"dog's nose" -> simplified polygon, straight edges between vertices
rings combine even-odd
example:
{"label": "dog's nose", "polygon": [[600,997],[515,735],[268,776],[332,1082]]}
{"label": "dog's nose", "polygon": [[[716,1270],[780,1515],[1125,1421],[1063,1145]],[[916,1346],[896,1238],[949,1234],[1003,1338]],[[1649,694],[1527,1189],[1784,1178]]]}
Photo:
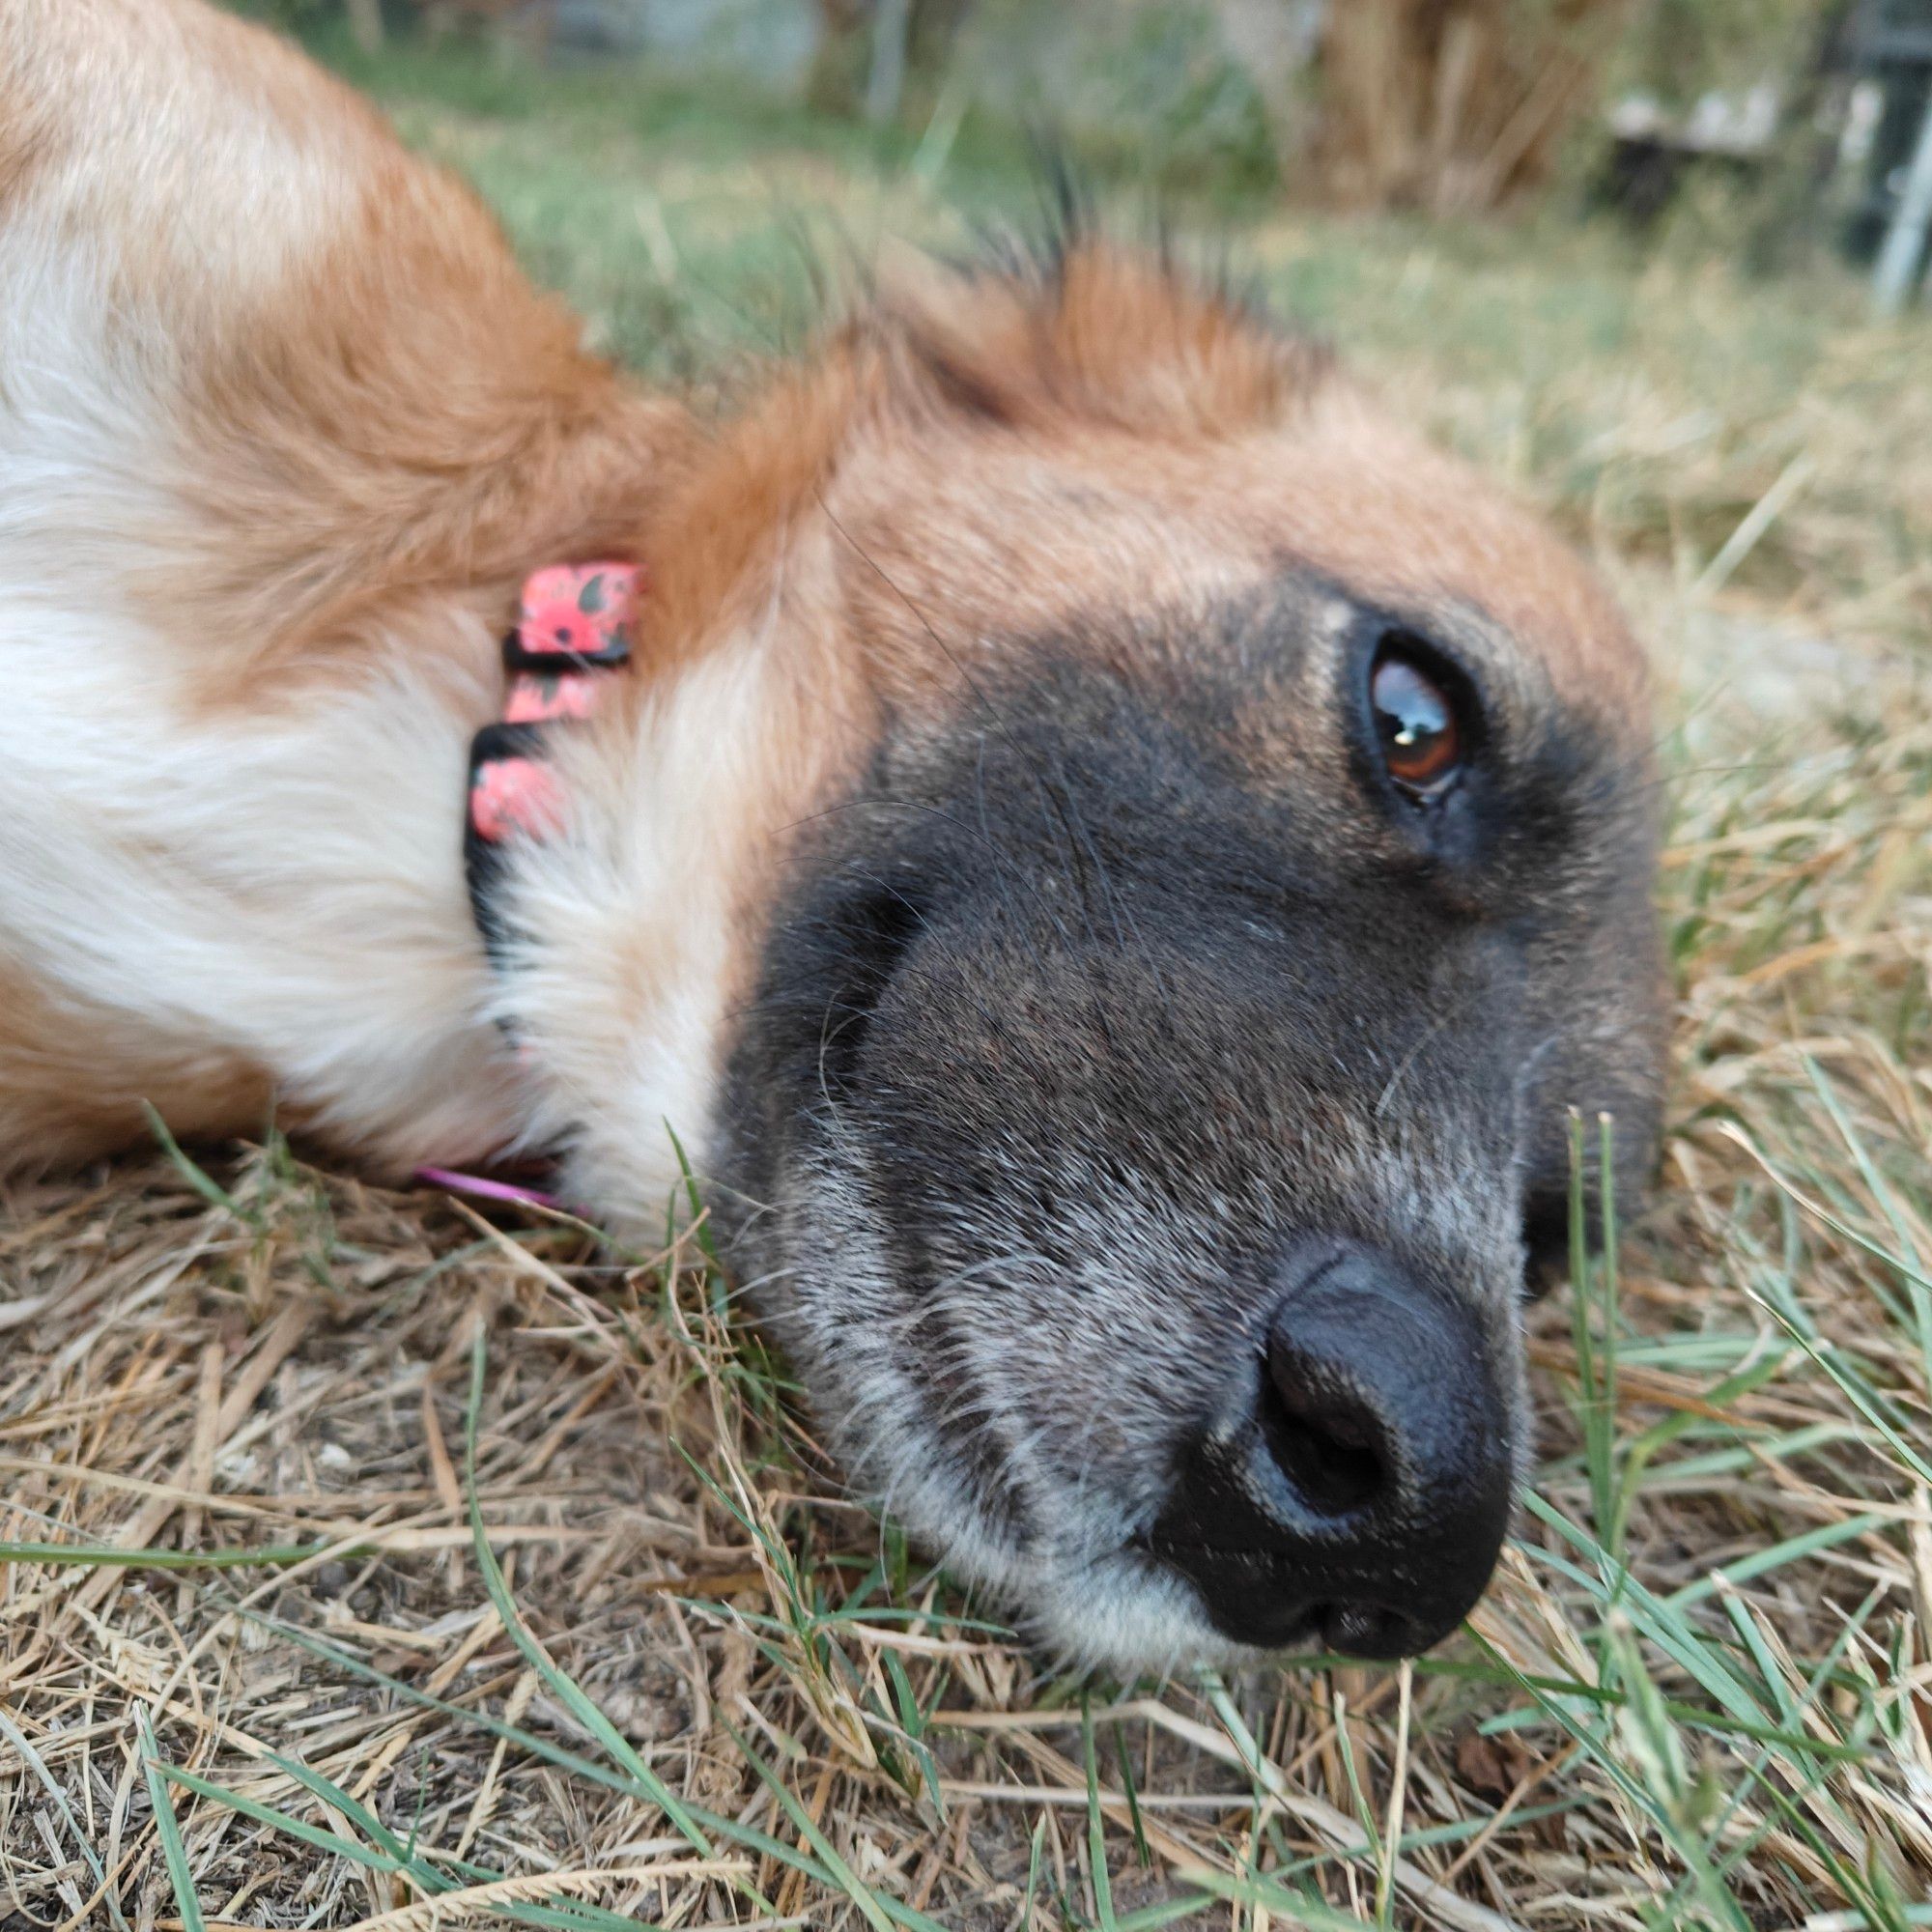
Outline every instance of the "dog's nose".
{"label": "dog's nose", "polygon": [[1383,1254],[1356,1244],[1331,1242],[1302,1252],[1284,1269],[1285,1289],[1268,1323],[1264,1348],[1224,1417],[1189,1445],[1149,1548],[1196,1585],[1214,1626],[1236,1641],[1269,1647],[1311,1636],[1336,1651],[1380,1659],[1418,1654],[1456,1627],[1475,1603],[1492,1571],[1509,1516],[1512,1463],[1509,1419],[1476,1314]]}

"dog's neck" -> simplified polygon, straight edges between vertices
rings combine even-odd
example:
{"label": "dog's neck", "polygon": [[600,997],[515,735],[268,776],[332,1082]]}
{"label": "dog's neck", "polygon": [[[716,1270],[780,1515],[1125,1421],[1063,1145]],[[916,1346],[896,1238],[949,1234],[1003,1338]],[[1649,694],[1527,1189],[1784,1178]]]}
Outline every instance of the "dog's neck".
{"label": "dog's neck", "polygon": [[646,574],[632,662],[590,717],[554,733],[548,753],[566,808],[561,834],[509,845],[497,888],[504,923],[521,936],[503,953],[494,1017],[508,1022],[519,1043],[528,1106],[524,1144],[560,1151],[562,1192],[617,1219],[659,1231],[684,1157],[702,1169],[729,1013],[752,994],[773,876],[792,829],[811,815],[865,740],[871,702],[841,638],[845,541],[825,499],[856,400],[849,372],[833,365],[780,382],[753,410],[705,441],[686,440],[673,456],[678,469],[638,522],[631,549]]}
{"label": "dog's neck", "polygon": [[[1178,432],[1269,400],[1288,379],[1274,364],[1241,365],[1205,401],[1159,374],[1086,366],[1107,330],[1081,327],[1067,344],[1042,340],[1027,301],[995,287],[980,298],[993,307],[960,342],[886,324],[855,327],[713,435],[680,428],[639,499],[628,549],[650,573],[633,671],[620,697],[558,751],[555,769],[573,809],[567,836],[520,847],[504,883],[505,916],[530,937],[501,978],[499,998],[536,1067],[524,1131],[529,1144],[562,1147],[566,1192],[659,1232],[680,1161],[672,1133],[701,1172],[732,1016],[751,998],[795,836],[848,789],[890,714],[907,729],[982,700],[972,658],[1000,637],[1054,635],[1097,604],[1157,611],[1256,581],[1271,537],[1226,511],[1228,440],[1195,451]],[[1181,316],[1154,334],[1196,343]]]}

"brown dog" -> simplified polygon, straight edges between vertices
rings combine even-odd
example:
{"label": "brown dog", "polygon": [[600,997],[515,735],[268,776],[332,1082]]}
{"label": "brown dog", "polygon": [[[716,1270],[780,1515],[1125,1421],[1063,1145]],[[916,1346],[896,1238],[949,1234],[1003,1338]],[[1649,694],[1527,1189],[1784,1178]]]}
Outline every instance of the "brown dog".
{"label": "brown dog", "polygon": [[[145,1100],[184,1133],[255,1131],[269,1112],[390,1170],[550,1151],[570,1199],[660,1227],[681,1143],[709,1182],[754,1302],[789,1347],[853,1474],[1066,1652],[1130,1664],[1319,1636],[1371,1654],[1418,1649],[1457,1622],[1489,1577],[1526,1444],[1516,1311],[1527,1264],[1563,1236],[1565,1105],[1613,1111],[1634,1183],[1655,1134],[1660,1026],[1642,659],[1597,585],[1533,521],[1388,419],[1314,351],[1211,289],[1073,234],[1037,255],[942,275],[852,324],[722,427],[633,387],[580,349],[572,320],[526,286],[484,212],[286,45],[190,0],[4,0],[0,61],[0,1163],[83,1158],[139,1135]],[[606,558],[642,570],[628,668],[603,673],[595,717],[540,730],[554,825],[505,829],[466,892],[462,806],[470,737],[505,715],[500,639],[533,572]]]}

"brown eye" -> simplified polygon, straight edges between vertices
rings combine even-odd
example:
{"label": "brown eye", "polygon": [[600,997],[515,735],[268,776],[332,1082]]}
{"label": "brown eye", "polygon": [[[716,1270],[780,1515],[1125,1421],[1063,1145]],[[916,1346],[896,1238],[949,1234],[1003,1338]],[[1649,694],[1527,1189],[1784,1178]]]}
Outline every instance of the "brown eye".
{"label": "brown eye", "polygon": [[1404,790],[1424,795],[1439,788],[1458,771],[1462,756],[1461,735],[1452,699],[1439,684],[1410,659],[1387,653],[1379,659],[1372,671],[1370,693],[1379,745],[1389,774]]}

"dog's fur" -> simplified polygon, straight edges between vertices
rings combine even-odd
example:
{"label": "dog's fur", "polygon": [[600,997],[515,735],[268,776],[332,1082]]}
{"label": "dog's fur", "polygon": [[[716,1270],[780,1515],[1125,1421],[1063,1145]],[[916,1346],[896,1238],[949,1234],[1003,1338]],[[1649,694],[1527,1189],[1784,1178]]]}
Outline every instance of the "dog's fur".
{"label": "dog's fur", "polygon": [[[1514,1310],[1525,1246],[1561,1220],[1564,1105],[1611,1108],[1635,1179],[1655,1129],[1659,1030],[1642,659],[1594,581],[1537,523],[1383,414],[1320,353],[1162,265],[1077,237],[1041,256],[929,276],[867,312],[722,426],[633,387],[580,349],[572,319],[529,289],[471,196],[403,151],[364,106],[276,39],[188,0],[4,0],[0,34],[0,1165],[86,1158],[138,1136],[145,1100],[184,1134],[255,1132],[270,1114],[390,1170],[554,1149],[573,1200],[660,1228],[681,1141],[734,1212],[741,1267],[803,1369],[854,1472],[1070,1651],[1134,1662],[1218,1647],[1182,1586],[1135,1558],[1178,1421],[1210,1398],[1204,1368],[1247,1349],[1266,1253],[1312,1225],[1391,1246],[1477,1309],[1502,1401],[1520,1408]],[[520,940],[499,977],[478,948],[458,856],[466,741],[501,701],[496,651],[523,576],[547,561],[638,555],[651,574],[640,658],[618,701],[559,752],[571,817],[561,838],[518,848],[504,900]],[[1365,776],[1349,696],[1363,638],[1393,626],[1424,637],[1483,694],[1485,773],[1446,842],[1408,824]]]}

